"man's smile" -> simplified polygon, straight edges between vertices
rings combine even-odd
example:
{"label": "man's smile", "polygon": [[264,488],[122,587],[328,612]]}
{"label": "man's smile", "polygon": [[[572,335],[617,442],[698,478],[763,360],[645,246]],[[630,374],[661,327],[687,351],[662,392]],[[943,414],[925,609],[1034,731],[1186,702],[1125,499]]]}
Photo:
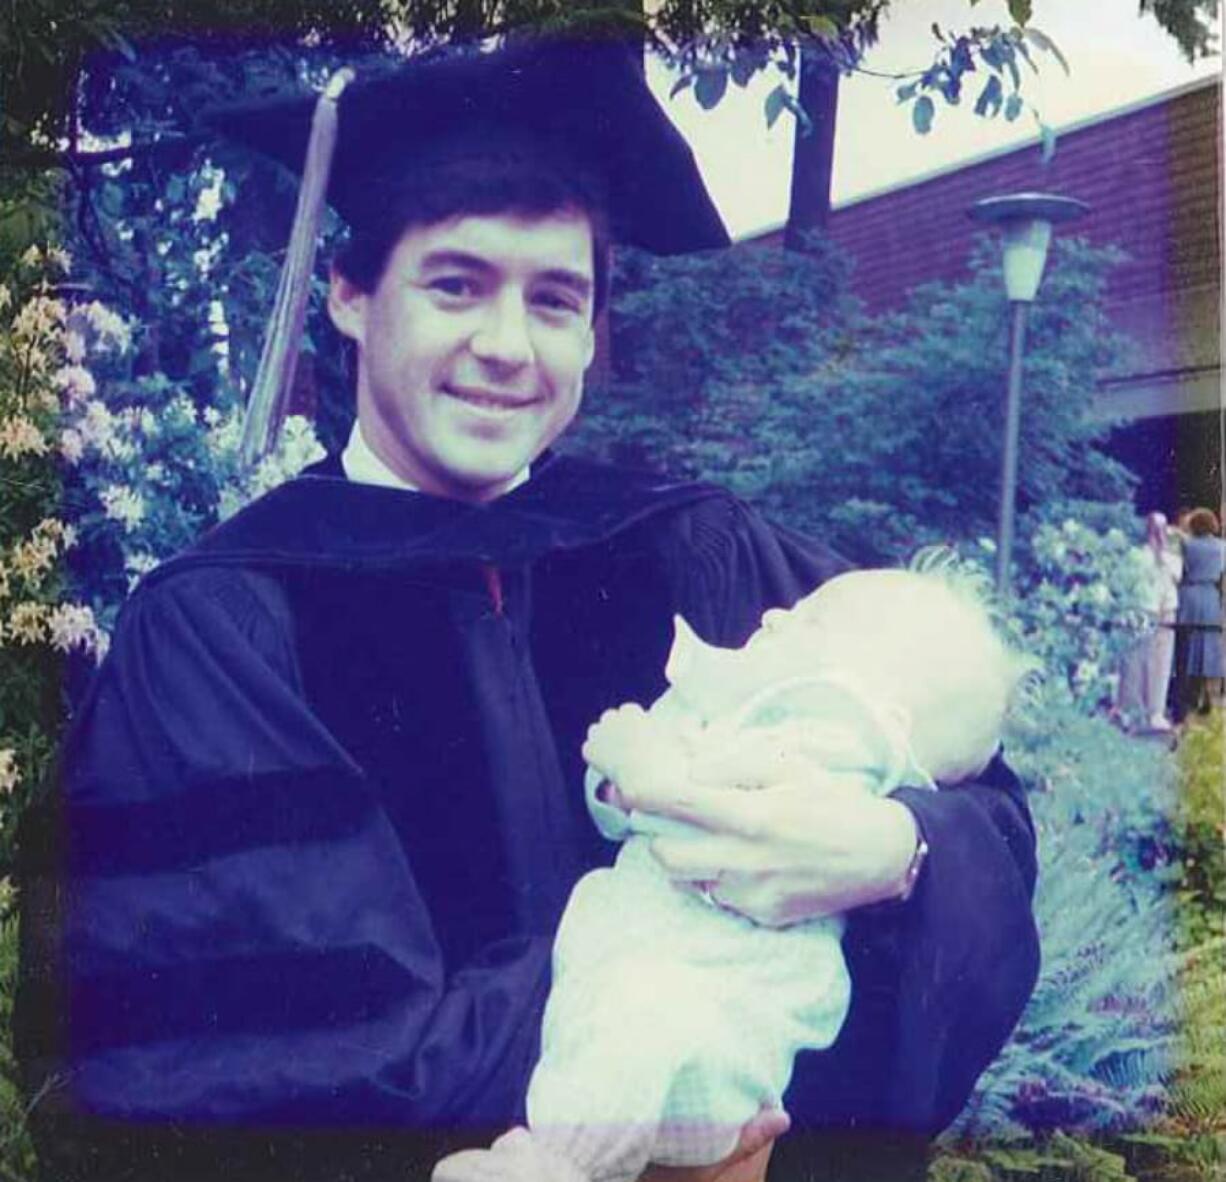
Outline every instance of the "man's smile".
{"label": "man's smile", "polygon": [[473,386],[464,386],[448,383],[442,387],[443,393],[468,405],[479,409],[497,412],[511,412],[531,406],[541,401],[539,395],[504,392]]}

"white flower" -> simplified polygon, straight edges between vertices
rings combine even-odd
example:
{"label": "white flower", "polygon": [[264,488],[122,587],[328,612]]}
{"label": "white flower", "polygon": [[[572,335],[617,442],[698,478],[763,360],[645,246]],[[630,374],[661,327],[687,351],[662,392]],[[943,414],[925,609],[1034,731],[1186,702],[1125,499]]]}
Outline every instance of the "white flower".
{"label": "white flower", "polygon": [[77,429],[67,428],[61,432],[59,450],[64,459],[71,465],[76,465],[83,456],[85,447],[85,440]]}
{"label": "white flower", "polygon": [[165,408],[164,415],[167,421],[177,426],[193,426],[197,420],[197,414],[195,405],[190,397],[184,393],[180,393],[173,398]]}
{"label": "white flower", "polygon": [[84,443],[102,449],[110,443],[114,435],[115,427],[115,418],[105,404],[97,400],[89,400],[85,406],[85,414],[77,421],[77,428]]}
{"label": "white flower", "polygon": [[159,560],[152,554],[145,552],[133,552],[125,555],[125,569],[129,572],[139,574],[149,573],[159,565]]}
{"label": "white flower", "polygon": [[80,402],[93,396],[97,389],[95,379],[90,371],[78,364],[61,367],[53,376],[53,382],[64,394],[70,404]]}
{"label": "white flower", "polygon": [[114,484],[102,489],[99,495],[107,517],[119,521],[127,532],[131,532],[145,518],[146,508],[144,499],[140,493],[126,485]]}
{"label": "white flower", "polygon": [[53,609],[48,620],[49,639],[52,647],[64,652],[76,647],[82,647],[92,651],[97,625],[90,606],[64,602]]}
{"label": "white flower", "polygon": [[43,295],[38,295],[26,302],[18,312],[12,323],[12,335],[15,340],[23,342],[41,341],[62,325],[66,314],[66,308],[62,301]]}
{"label": "white flower", "polygon": [[50,247],[46,252],[46,258],[49,263],[65,274],[71,270],[73,260],[71,255],[67,250],[57,247]]}
{"label": "white flower", "polygon": [[36,267],[40,265],[42,261],[42,254],[37,245],[31,245],[22,255],[19,260],[22,265],[28,267]]}
{"label": "white flower", "polygon": [[130,327],[121,316],[96,300],[84,307],[84,313],[99,340],[99,344],[104,348],[113,346],[121,353],[125,352],[130,345],[131,337]]}
{"label": "white flower", "polygon": [[17,764],[15,749],[3,747],[0,751],[0,792],[6,794],[11,793],[21,780],[20,771]]}
{"label": "white flower", "polygon": [[27,541],[18,542],[14,547],[11,559],[11,570],[27,582],[35,581],[54,564],[56,552],[55,542],[50,538],[36,534]]}
{"label": "white flower", "polygon": [[219,459],[236,454],[241,440],[242,426],[240,414],[236,411],[223,418],[219,418],[206,434],[205,439],[206,448],[213,457]]}
{"label": "white flower", "polygon": [[210,221],[215,220],[221,208],[222,203],[219,183],[203,189],[198,193],[196,208],[193,214],[193,221]]}
{"label": "white flower", "polygon": [[312,422],[306,417],[301,415],[291,415],[284,422],[278,448],[278,453],[283,471],[287,477],[296,474],[308,465],[324,457],[326,453],[316,437]]}
{"label": "white flower", "polygon": [[0,424],[0,454],[14,460],[25,454],[43,455],[48,449],[48,442],[36,425],[26,417],[18,415]]}
{"label": "white flower", "polygon": [[12,294],[9,288],[5,284],[0,284],[0,312],[4,311],[12,305]]}
{"label": "white flower", "polygon": [[159,425],[156,417],[152,412],[147,409],[142,409],[139,414],[137,424],[142,433],[147,437],[151,438],[157,435],[159,430]]}
{"label": "white flower", "polygon": [[20,644],[34,644],[44,639],[49,608],[44,604],[32,601],[17,603],[10,612],[7,628],[8,635]]}
{"label": "white flower", "polygon": [[93,639],[93,654],[96,664],[101,664],[106,655],[109,650],[110,644],[110,636],[105,630],[100,627],[97,630]]}
{"label": "white flower", "polygon": [[86,355],[86,342],[84,337],[81,333],[70,329],[63,337],[63,349],[65,357],[74,364],[78,364],[83,361]]}
{"label": "white flower", "polygon": [[158,560],[154,555],[143,552],[138,552],[125,555],[125,570],[128,575],[128,587],[129,593],[135,589],[143,576],[151,571],[159,565]]}

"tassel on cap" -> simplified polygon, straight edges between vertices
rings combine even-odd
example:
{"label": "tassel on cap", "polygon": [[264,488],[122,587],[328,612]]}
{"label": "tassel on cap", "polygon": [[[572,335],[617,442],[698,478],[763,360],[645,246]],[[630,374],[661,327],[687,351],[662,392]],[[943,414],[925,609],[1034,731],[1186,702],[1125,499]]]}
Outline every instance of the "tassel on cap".
{"label": "tassel on cap", "polygon": [[310,284],[313,274],[319,228],[337,136],[338,100],[355,73],[346,67],[333,75],[315,103],[302,178],[290,238],[256,376],[246,410],[241,445],[241,461],[245,467],[253,467],[275,448],[295,374]]}

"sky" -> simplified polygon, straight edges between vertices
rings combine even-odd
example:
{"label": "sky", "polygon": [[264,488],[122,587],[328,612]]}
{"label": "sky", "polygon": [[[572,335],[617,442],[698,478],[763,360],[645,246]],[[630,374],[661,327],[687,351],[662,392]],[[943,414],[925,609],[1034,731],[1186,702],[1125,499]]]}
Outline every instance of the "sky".
{"label": "sky", "polygon": [[[1221,72],[1220,56],[1189,65],[1172,38],[1149,15],[1139,16],[1137,0],[1035,0],[1032,24],[1055,41],[1072,68],[1068,76],[1053,57],[1039,57],[1040,74],[1025,73],[1022,95],[1058,133],[1061,127]],[[1036,118],[1028,110],[1013,123],[974,116],[973,107],[984,73],[970,76],[970,90],[958,109],[939,101],[932,131],[925,137],[914,132],[908,108],[896,105],[897,82],[863,73],[843,78],[840,87],[832,195],[835,205],[983,154],[1038,139]],[[732,87],[715,111],[702,111],[688,90],[670,101],[667,96],[672,79],[660,63],[649,63],[649,80],[672,118],[691,142],[708,185],[734,238],[782,224],[786,216],[793,129],[792,118],[786,114],[768,131],[762,101],[779,79],[764,75],[743,92]],[[938,48],[930,30],[934,20],[947,30],[1009,22],[1005,0],[982,0],[973,10],[966,0],[898,0],[882,25],[880,40],[861,65],[867,70],[890,74],[927,66]]]}

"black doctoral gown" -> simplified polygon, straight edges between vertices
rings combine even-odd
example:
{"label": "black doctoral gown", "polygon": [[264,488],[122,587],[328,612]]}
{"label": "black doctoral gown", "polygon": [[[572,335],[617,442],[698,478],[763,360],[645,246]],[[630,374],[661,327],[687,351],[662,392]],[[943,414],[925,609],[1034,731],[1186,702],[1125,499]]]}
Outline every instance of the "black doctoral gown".
{"label": "black doctoral gown", "polygon": [[[483,1138],[520,1120],[548,985],[551,936],[576,876],[613,856],[583,812],[580,746],[586,728],[606,707],[659,694],[675,611],[712,643],[742,643],[767,607],[788,604],[841,567],[833,554],[770,527],[720,489],[658,482],[566,458],[546,457],[529,483],[486,507],[345,482],[334,462],[275,491],[145,579],[124,608],[116,636],[66,743],[59,786],[29,836],[19,1043],[52,1176],[118,1179],[423,1177],[439,1147]],[[950,1120],[1018,1017],[1036,976],[1033,833],[1018,783],[999,762],[977,784],[939,792],[901,789],[932,846],[920,888],[909,904],[861,911],[845,939],[854,982],[852,1014],[834,1049],[802,1057],[787,1102],[797,1124],[935,1131]]]}

